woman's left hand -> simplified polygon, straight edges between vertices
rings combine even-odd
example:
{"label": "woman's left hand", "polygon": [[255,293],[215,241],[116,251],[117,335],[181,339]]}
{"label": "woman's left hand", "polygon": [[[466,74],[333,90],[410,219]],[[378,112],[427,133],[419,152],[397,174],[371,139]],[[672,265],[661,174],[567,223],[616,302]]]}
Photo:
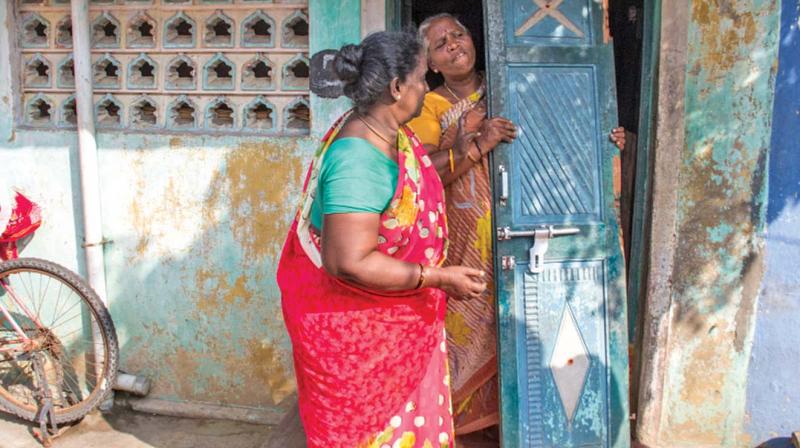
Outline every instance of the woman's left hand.
{"label": "woman's left hand", "polygon": [[510,143],[516,138],[517,134],[516,127],[512,121],[500,116],[485,119],[480,129],[480,136],[477,140],[484,155],[494,149],[500,142]]}
{"label": "woman's left hand", "polygon": [[609,135],[609,139],[621,150],[623,150],[625,146],[626,140],[626,132],[624,127],[620,127],[614,128]]}

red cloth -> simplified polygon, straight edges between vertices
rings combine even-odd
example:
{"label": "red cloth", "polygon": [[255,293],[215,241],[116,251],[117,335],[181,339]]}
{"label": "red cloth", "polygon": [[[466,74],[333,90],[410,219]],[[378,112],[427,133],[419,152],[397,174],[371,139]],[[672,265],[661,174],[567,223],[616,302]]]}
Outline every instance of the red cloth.
{"label": "red cloth", "polygon": [[15,205],[12,210],[10,219],[0,235],[0,260],[7,260],[17,258],[18,254],[17,247],[17,241],[33,233],[41,224],[41,214],[39,206],[20,193],[17,192],[15,196]]}
{"label": "red cloth", "polygon": [[[446,305],[444,291],[432,288],[391,294],[364,290],[332,277],[319,264],[318,241],[308,236],[308,213],[316,188],[316,179],[324,152],[341,127],[341,119],[326,136],[309,170],[301,209],[286,241],[278,268],[278,283],[281,290],[284,319],[293,345],[300,413],[310,448],[353,448],[367,443],[384,430],[400,409],[417,407],[418,403],[409,405],[409,398],[422,389],[427,391],[423,401],[443,406],[438,394],[446,394],[445,406],[449,406],[449,391],[441,376],[434,382],[443,388],[431,393],[426,372],[446,372],[444,350],[443,327]],[[442,184],[430,160],[412,132],[407,130],[398,137],[398,183],[395,196],[382,216],[378,250],[404,261],[439,266],[445,259],[447,234]],[[451,436],[451,420],[423,434],[433,442]],[[443,368],[430,368],[435,360]],[[312,241],[313,246],[301,242]],[[437,417],[428,420],[443,420]]]}

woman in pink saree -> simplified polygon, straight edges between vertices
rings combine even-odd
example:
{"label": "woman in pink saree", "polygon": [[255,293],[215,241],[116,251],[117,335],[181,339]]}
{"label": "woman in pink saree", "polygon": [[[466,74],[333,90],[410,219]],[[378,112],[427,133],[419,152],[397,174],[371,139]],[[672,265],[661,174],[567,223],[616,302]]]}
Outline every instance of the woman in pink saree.
{"label": "woman in pink saree", "polygon": [[372,447],[453,447],[453,430],[444,321],[447,296],[465,300],[479,297],[486,288],[483,271],[459,266],[442,267],[447,251],[447,225],[442,185],[435,168],[418,140],[403,124],[419,114],[427,87],[424,78],[427,69],[420,42],[410,33],[378,33],[368,36],[361,44],[342,47],[334,65],[355,108],[337,121],[324,138],[306,177],[302,202],[282,253],[278,273],[285,322],[292,342],[298,388],[299,408],[309,447],[339,448]]}

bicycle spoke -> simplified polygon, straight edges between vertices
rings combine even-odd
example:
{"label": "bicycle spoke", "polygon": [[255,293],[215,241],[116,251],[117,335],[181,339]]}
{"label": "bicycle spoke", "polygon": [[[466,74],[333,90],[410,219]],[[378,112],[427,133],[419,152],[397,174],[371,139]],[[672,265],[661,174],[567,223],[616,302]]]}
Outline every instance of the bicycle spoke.
{"label": "bicycle spoke", "polygon": [[[55,323],[61,321],[63,315],[58,317],[56,320],[54,320],[48,328],[53,329],[58,328],[59,326],[71,321],[72,318],[83,315],[82,314],[83,310],[79,309],[77,314],[74,315],[65,321],[61,322],[57,325]],[[70,311],[76,306],[82,304],[80,303],[82,302],[78,301],[67,310],[66,309],[65,314]]]}
{"label": "bicycle spoke", "polygon": [[51,327],[56,319],[57,319],[60,312],[60,309],[61,297],[59,296],[56,306],[54,309],[53,318],[51,321],[50,326]]}

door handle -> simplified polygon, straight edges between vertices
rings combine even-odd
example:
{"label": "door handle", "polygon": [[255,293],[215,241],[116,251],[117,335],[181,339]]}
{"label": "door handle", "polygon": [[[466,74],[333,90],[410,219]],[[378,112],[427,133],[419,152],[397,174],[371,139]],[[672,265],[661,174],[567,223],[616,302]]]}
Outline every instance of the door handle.
{"label": "door handle", "polygon": [[500,205],[505,206],[507,202],[509,195],[509,182],[508,173],[504,165],[498,165],[498,171],[500,175],[501,187],[501,191],[499,199]]}
{"label": "door handle", "polygon": [[549,247],[549,240],[555,237],[574,235],[580,233],[580,229],[571,227],[555,229],[552,225],[544,227],[532,230],[515,231],[508,227],[497,228],[497,234],[498,240],[504,241],[514,238],[533,237],[534,241],[529,250],[529,271],[532,273],[538,273],[543,272],[544,256]]}

